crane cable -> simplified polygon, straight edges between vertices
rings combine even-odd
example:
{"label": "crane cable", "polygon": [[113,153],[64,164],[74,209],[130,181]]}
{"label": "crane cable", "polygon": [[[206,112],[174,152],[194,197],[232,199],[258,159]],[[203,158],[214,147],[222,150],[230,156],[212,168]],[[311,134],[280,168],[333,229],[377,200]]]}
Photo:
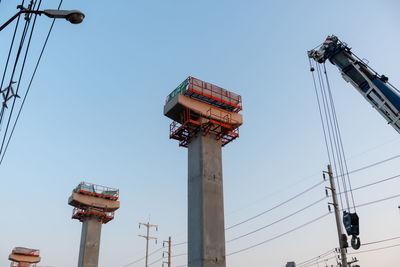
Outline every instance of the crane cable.
{"label": "crane cable", "polygon": [[[323,68],[318,64],[313,64],[313,62],[309,57],[310,70],[312,75],[321,123],[324,135],[325,145],[327,151],[329,164],[334,166],[335,176],[337,183],[337,187],[339,194],[341,208],[350,212],[351,207],[356,211],[354,197],[352,191],[348,168],[346,159],[338,121],[333,98],[325,64],[323,64]],[[344,202],[342,198],[342,190],[349,193],[343,194],[347,208],[344,208]],[[350,203],[350,199],[349,194],[351,197],[352,206]],[[315,69],[317,74],[314,74]]]}

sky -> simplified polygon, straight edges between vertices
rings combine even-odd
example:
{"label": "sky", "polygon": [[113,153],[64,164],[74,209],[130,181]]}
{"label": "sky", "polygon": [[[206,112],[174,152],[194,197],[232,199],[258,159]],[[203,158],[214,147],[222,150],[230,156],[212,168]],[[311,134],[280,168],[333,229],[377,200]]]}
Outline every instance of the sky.
{"label": "sky", "polygon": [[[63,19],[56,22],[4,160],[0,166],[2,217],[0,221],[0,266],[9,266],[8,256],[15,245],[41,249],[42,266],[70,267],[77,265],[81,228],[81,222],[71,219],[72,207],[66,204],[73,188],[82,181],[119,188],[121,205],[113,220],[102,227],[99,267],[144,266],[144,261],[129,265],[145,254],[144,229],[138,229],[138,222],[145,222],[151,215],[151,223],[159,225],[159,230],[150,233],[159,238],[159,242],[150,244],[150,252],[160,248],[163,240],[171,236],[173,244],[187,241],[187,151],[169,138],[169,119],[162,115],[166,96],[189,75],[215,84],[242,95],[244,124],[240,129],[240,138],[223,148],[225,224],[229,226],[262,212],[321,181],[328,162],[306,51],[323,42],[327,35],[334,34],[347,43],[360,58],[366,58],[374,69],[388,77],[391,83],[400,88],[398,44],[400,40],[400,3],[394,0],[376,1],[314,1],[209,0],[201,1],[166,0],[130,1],[88,1],[64,0],[61,8],[82,10],[86,16],[82,24],[72,25]],[[344,81],[335,66],[327,64],[349,169],[354,170],[399,154],[400,140],[398,134],[362,97],[352,86]],[[282,267],[289,261],[303,262],[338,246],[334,215],[330,214],[317,222],[252,249],[227,257],[227,266],[271,266]],[[400,236],[399,197],[359,208],[361,242],[367,243]],[[228,243],[226,247],[227,254],[272,238],[327,213],[329,198],[290,218],[247,237]],[[269,224],[323,197],[327,184],[323,184],[286,205],[226,232],[227,240]],[[350,175],[353,187],[357,187],[399,174],[399,158]],[[50,19],[43,16],[38,18],[21,86],[25,90],[51,23]],[[400,246],[381,250],[349,255],[358,258],[362,267],[398,267]],[[400,179],[392,180],[353,192],[357,205],[399,194]],[[3,68],[15,23],[0,32],[0,61]],[[2,0],[0,4],[0,21],[4,22],[14,14],[19,1]],[[364,246],[359,251],[400,244],[400,239]],[[57,8],[59,1],[42,0],[43,9]],[[172,266],[186,265],[186,256],[175,256]],[[173,247],[173,255],[186,254],[186,245]],[[150,262],[156,261],[162,256],[160,251],[151,256]],[[332,259],[325,263],[335,264]]]}

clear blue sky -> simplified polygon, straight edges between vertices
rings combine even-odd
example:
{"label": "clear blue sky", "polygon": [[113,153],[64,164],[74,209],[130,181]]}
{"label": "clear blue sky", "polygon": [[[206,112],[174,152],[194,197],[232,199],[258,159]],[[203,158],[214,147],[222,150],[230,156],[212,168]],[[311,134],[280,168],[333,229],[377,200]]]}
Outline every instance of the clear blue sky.
{"label": "clear blue sky", "polygon": [[[151,215],[152,223],[160,225],[159,232],[152,233],[164,241],[171,235],[175,244],[186,240],[187,206],[187,151],[168,137],[169,121],[162,113],[166,95],[189,75],[214,83],[242,95],[244,123],[240,130],[240,138],[223,149],[225,213],[228,226],[269,208],[320,181],[322,170],[326,168],[327,160],[306,52],[323,41],[328,34],[335,34],[351,46],[356,54],[369,60],[372,67],[389,78],[392,83],[400,88],[400,75],[398,70],[400,34],[399,2],[395,0],[379,1],[238,1],[234,0],[202,1],[88,1],[64,0],[63,9],[81,9],[87,15],[82,25],[72,25],[64,21],[57,21],[46,51],[4,162],[0,167],[2,215],[0,222],[0,266],[8,266],[8,253],[17,245],[42,249],[42,265],[62,267],[76,266],[78,257],[81,223],[71,219],[72,208],[66,204],[73,187],[82,180],[120,188],[121,209],[117,211],[115,220],[103,226],[100,261],[100,267],[120,267],[144,255],[145,241],[136,235],[144,233],[136,225]],[[343,80],[335,67],[328,64],[329,72],[350,170],[400,154],[400,137],[362,97],[357,91]],[[282,266],[289,260],[301,262],[337,246],[334,218],[332,214],[317,223],[251,250],[229,257],[226,262],[229,267],[252,266]],[[362,241],[368,242],[400,235],[399,198],[359,209]],[[284,232],[327,212],[328,200],[280,224],[227,245],[227,253],[246,247]],[[267,224],[324,196],[325,189],[321,186],[290,204],[226,233],[228,239]],[[399,247],[356,255],[363,267],[397,267],[400,260]],[[400,173],[398,159],[350,176],[355,187]],[[363,203],[399,193],[400,180],[393,181],[355,192],[356,203]],[[51,21],[47,17],[39,17],[27,68],[30,74]],[[0,21],[4,22],[14,14],[18,1],[3,0],[0,5]],[[12,30],[12,25],[0,33],[0,61],[3,67]],[[43,0],[42,8],[57,8],[58,1]],[[400,243],[396,240],[362,248],[369,249]],[[185,263],[186,257],[175,257],[173,267]],[[187,252],[184,245],[172,252],[178,254]],[[151,250],[161,247],[160,243],[151,245]],[[162,254],[155,254],[150,261],[157,260]]]}

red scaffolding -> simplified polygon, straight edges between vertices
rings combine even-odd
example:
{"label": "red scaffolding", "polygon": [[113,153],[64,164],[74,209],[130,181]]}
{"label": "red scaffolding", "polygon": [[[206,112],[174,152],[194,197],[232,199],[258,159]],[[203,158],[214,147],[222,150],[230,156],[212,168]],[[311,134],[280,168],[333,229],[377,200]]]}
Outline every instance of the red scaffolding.
{"label": "red scaffolding", "polygon": [[78,219],[79,221],[83,222],[86,217],[95,217],[104,224],[105,224],[114,219],[114,212],[106,212],[98,210],[91,208],[85,208],[75,207],[73,210],[72,214],[72,218],[74,219]]}
{"label": "red scaffolding", "polygon": [[173,139],[178,140],[180,146],[187,147],[189,142],[190,138],[196,136],[199,131],[202,130],[204,135],[211,133],[215,135],[218,140],[221,139],[222,145],[223,146],[239,137],[239,124],[231,118],[230,114],[222,112],[222,111],[210,108],[206,114],[197,114],[188,109],[187,109],[181,113],[181,122],[173,121],[170,125],[170,138]]}

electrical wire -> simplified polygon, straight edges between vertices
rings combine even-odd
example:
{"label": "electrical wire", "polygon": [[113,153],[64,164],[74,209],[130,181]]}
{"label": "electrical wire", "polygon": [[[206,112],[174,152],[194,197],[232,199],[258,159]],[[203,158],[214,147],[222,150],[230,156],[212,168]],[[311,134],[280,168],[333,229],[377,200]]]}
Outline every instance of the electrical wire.
{"label": "electrical wire", "polygon": [[[146,257],[145,255],[144,257],[142,257],[138,259],[124,265],[121,267],[126,267],[137,263],[147,258]],[[162,250],[164,248],[162,247],[148,254],[148,258],[149,257]]]}
{"label": "electrical wire", "polygon": [[349,174],[355,173],[361,171],[362,171],[369,168],[382,164],[392,160],[396,159],[400,157],[400,154],[396,155],[381,161],[373,163],[355,170],[349,171]]}
{"label": "electrical wire", "polygon": [[375,244],[389,241],[395,240],[400,238],[400,236],[396,237],[380,240],[371,242],[363,243],[363,246]]}
{"label": "electrical wire", "polygon": [[[1,165],[4,159],[5,154],[7,150],[11,139],[15,130],[16,125],[20,117],[22,109],[24,105],[32,84],[32,82],[35,76],[40,62],[47,44],[55,22],[55,18],[53,20],[47,35],[45,41],[38,59],[33,72],[27,89],[25,93],[24,97],[17,115],[15,120],[10,134],[7,141],[3,154],[1,154],[0,165]],[[59,10],[64,0],[60,0],[59,4],[57,9]]]}
{"label": "electrical wire", "polygon": [[[20,16],[18,16],[12,39],[9,50],[2,78],[0,85],[0,91],[2,90],[3,86],[9,63],[9,62],[11,55],[12,49],[14,45],[16,35],[19,24],[20,18]],[[0,129],[1,131],[2,120],[5,108],[5,107],[6,106],[2,105],[0,113]],[[24,0],[22,0],[21,4],[23,7],[24,1]]]}
{"label": "electrical wire", "polygon": [[[394,175],[396,176],[392,176],[378,181],[367,184],[354,188],[353,191],[354,191],[368,187],[379,184],[385,182],[395,179],[400,178],[400,175]],[[343,193],[345,193],[344,191]]]}
{"label": "electrical wire", "polygon": [[[7,134],[11,120],[19,90],[24,70],[26,62],[27,57],[29,50],[36,22],[37,16],[37,14],[31,14],[25,24],[24,33],[23,31],[22,37],[15,62],[12,74],[10,80],[9,87],[11,87],[13,82],[13,78],[19,58],[26,36],[29,31],[30,21],[31,23],[32,16],[34,16],[33,23],[30,32],[28,42],[25,53],[24,57],[17,84],[17,88],[15,92],[11,109],[4,134],[0,149],[0,155],[3,150],[5,139],[6,141]],[[31,8],[34,10],[36,6],[37,1],[36,0]],[[37,5],[37,10],[39,10],[42,0],[40,0],[38,6]]]}
{"label": "electrical wire", "polygon": [[149,266],[154,265],[154,264],[159,262],[164,259],[162,257],[157,260],[147,265]]}
{"label": "electrical wire", "polygon": [[6,93],[3,92],[3,102],[0,119],[0,123],[3,124],[4,114],[7,107],[7,101],[13,97],[14,97],[13,105],[10,113],[7,125],[2,144],[0,148],[0,155],[1,153],[3,148],[4,140],[6,137],[7,132],[8,128],[15,102],[16,96],[17,95],[11,96],[9,95],[12,87],[11,87],[13,83],[13,79],[16,71],[19,59],[20,58],[26,34],[27,34],[30,22],[29,18],[27,21],[26,19],[24,26],[20,40],[18,47],[17,53],[14,62],[9,82]]}
{"label": "electrical wire", "polygon": [[171,258],[183,256],[187,255],[187,253],[181,253],[183,254],[172,255]]}
{"label": "electrical wire", "polygon": [[228,243],[237,240],[255,233],[272,226],[289,218],[311,207],[321,202],[327,198],[325,197],[322,198],[292,213],[273,222],[269,224],[254,230],[239,236],[234,238],[227,241],[225,242]]}
{"label": "electrical wire", "polygon": [[400,246],[400,242],[399,244],[392,245],[378,248],[366,250],[355,252],[347,253],[350,254],[358,254],[363,253],[376,251],[381,250],[387,249],[395,247]]}
{"label": "electrical wire", "polygon": [[333,249],[331,249],[327,251],[326,252],[319,255],[315,257],[309,259],[305,261],[301,262],[295,265],[298,267],[302,267],[301,265],[307,264],[312,261],[317,260],[333,253],[335,253],[335,250]]}
{"label": "electrical wire", "polygon": [[324,183],[326,181],[322,181],[317,183],[303,191],[288,199],[266,210],[251,217],[233,225],[226,228],[225,230],[229,230],[240,225],[250,221],[276,209],[279,207],[280,207],[301,196],[315,188]]}
{"label": "electrical wire", "polygon": [[295,231],[311,224],[322,219],[323,218],[331,214],[329,213],[327,213],[325,214],[307,222],[288,231],[278,235],[271,238],[258,243],[242,249],[226,254],[226,256],[229,256],[243,252],[269,242],[279,238]]}
{"label": "electrical wire", "polygon": [[377,203],[392,199],[400,197],[400,194],[398,194],[388,197],[380,199],[373,201],[368,202],[361,204],[355,206],[357,207],[362,207],[371,205]]}
{"label": "electrical wire", "polygon": [[188,243],[186,242],[180,242],[182,243],[173,244],[172,247],[183,245]]}
{"label": "electrical wire", "polygon": [[311,262],[305,265],[299,266],[296,264],[296,267],[307,267],[315,265],[319,265],[319,263],[325,263],[330,260],[335,259],[336,259],[336,256],[332,256],[332,257],[322,259],[315,262]]}

